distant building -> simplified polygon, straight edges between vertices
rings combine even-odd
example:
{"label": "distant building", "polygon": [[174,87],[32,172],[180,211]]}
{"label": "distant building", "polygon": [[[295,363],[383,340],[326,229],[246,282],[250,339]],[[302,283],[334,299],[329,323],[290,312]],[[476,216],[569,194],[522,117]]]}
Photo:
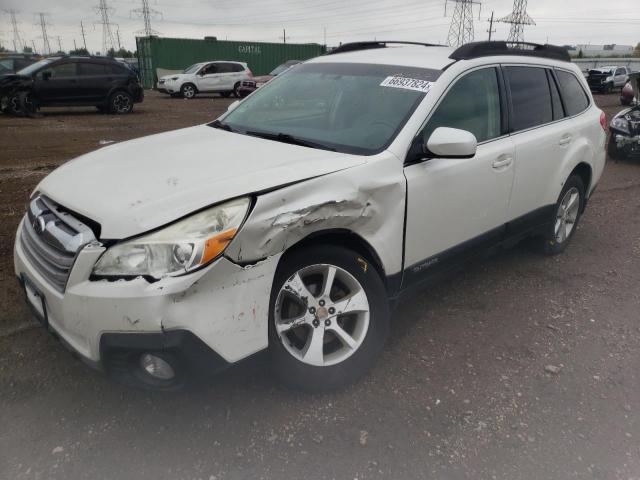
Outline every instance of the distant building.
{"label": "distant building", "polygon": [[575,57],[579,56],[581,51],[583,57],[591,58],[594,57],[612,57],[629,56],[633,54],[635,46],[629,45],[607,44],[604,45],[583,44],[572,46],[568,46],[569,54]]}

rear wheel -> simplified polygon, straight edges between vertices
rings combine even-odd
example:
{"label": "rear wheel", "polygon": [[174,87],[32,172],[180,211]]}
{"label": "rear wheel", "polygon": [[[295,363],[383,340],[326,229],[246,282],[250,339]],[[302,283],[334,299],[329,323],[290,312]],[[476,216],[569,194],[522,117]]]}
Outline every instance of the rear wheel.
{"label": "rear wheel", "polygon": [[270,352],[275,373],[285,385],[308,391],[321,391],[335,389],[353,382],[366,373],[383,347],[389,328],[389,312],[385,288],[375,267],[365,258],[353,251],[333,246],[319,246],[290,252],[282,261],[276,274],[271,296],[269,322]]}
{"label": "rear wheel", "polygon": [[195,97],[196,95],[196,87],[192,84],[188,83],[181,86],[180,92],[183,98],[191,99]]}
{"label": "rear wheel", "polygon": [[611,83],[607,83],[605,86],[604,91],[605,94],[610,94],[612,90],[612,85]]}
{"label": "rear wheel", "polygon": [[132,96],[128,93],[124,91],[116,91],[110,96],[109,103],[109,112],[113,114],[127,114],[131,112],[133,108],[133,100]]}
{"label": "rear wheel", "polygon": [[536,237],[533,241],[537,250],[546,255],[553,255],[561,253],[567,246],[575,232],[584,206],[585,192],[585,188],[582,180],[580,176],[573,173],[566,182],[560,194],[557,202],[554,208],[553,216],[550,220],[550,224],[545,234],[540,237]]}
{"label": "rear wheel", "polygon": [[242,98],[242,95],[240,89],[240,82],[239,82],[234,85],[233,93],[236,98]]}

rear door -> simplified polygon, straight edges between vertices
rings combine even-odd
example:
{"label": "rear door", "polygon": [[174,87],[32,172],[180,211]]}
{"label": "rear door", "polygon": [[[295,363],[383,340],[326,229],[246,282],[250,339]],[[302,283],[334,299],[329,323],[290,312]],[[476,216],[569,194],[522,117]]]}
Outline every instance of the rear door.
{"label": "rear door", "polygon": [[615,72],[614,82],[614,86],[617,87],[622,87],[626,84],[627,80],[626,69],[622,67],[621,68],[617,68]]}
{"label": "rear door", "polygon": [[544,223],[548,218],[547,207],[556,202],[556,198],[546,198],[550,180],[557,177],[553,174],[560,169],[576,135],[572,122],[565,120],[565,112],[559,94],[557,83],[550,69],[540,66],[511,65],[503,67],[510,97],[510,128],[515,147],[515,175],[508,215],[510,220],[518,219],[523,221],[514,224],[528,228]]}
{"label": "rear door", "polygon": [[228,62],[221,62],[218,64],[220,79],[220,89],[229,91],[233,90],[236,80],[238,73],[235,68],[236,64]]}
{"label": "rear door", "polygon": [[69,104],[77,103],[81,97],[78,88],[77,62],[72,60],[64,60],[41,70],[36,74],[35,81],[35,86],[36,94],[40,101],[44,104],[58,103]]}
{"label": "rear door", "polygon": [[86,61],[78,62],[79,93],[82,97],[82,102],[93,102],[98,103],[105,100],[106,93],[109,91],[111,73],[105,64],[96,62]]}

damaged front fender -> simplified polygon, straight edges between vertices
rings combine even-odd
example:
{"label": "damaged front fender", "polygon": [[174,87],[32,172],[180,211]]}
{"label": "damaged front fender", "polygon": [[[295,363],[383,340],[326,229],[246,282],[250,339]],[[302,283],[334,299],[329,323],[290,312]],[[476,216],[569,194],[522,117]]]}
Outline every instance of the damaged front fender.
{"label": "damaged front fender", "polygon": [[320,177],[259,196],[254,208],[242,229],[227,249],[225,256],[239,263],[252,263],[283,252],[310,235],[324,231],[347,230],[358,235],[370,244],[377,254],[387,275],[399,272],[402,264],[402,250],[406,184],[400,161],[390,153],[384,152],[363,165]]}

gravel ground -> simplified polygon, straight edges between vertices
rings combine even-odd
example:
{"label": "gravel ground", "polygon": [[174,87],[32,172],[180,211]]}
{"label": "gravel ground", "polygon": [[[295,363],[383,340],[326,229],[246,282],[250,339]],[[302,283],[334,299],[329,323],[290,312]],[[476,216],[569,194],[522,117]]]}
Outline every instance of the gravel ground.
{"label": "gravel ground", "polygon": [[[229,101],[209,96],[190,101],[172,100],[151,93],[132,115],[120,118],[87,111],[50,110],[40,119],[22,119],[0,116],[0,299],[0,478],[14,479],[357,479],[640,479],[640,387],[638,383],[640,335],[640,162],[609,164],[569,249],[553,259],[535,255],[522,245],[471,265],[436,287],[417,294],[396,309],[391,338],[377,365],[364,380],[340,392],[323,395],[307,395],[282,389],[269,374],[263,356],[228,371],[210,383],[172,394],[139,391],[115,385],[72,358],[57,342],[30,321],[12,273],[12,237],[30,192],[46,172],[72,157],[99,147],[99,140],[121,140],[203,122],[224,110]],[[615,95],[596,97],[609,116],[617,110]]]}

